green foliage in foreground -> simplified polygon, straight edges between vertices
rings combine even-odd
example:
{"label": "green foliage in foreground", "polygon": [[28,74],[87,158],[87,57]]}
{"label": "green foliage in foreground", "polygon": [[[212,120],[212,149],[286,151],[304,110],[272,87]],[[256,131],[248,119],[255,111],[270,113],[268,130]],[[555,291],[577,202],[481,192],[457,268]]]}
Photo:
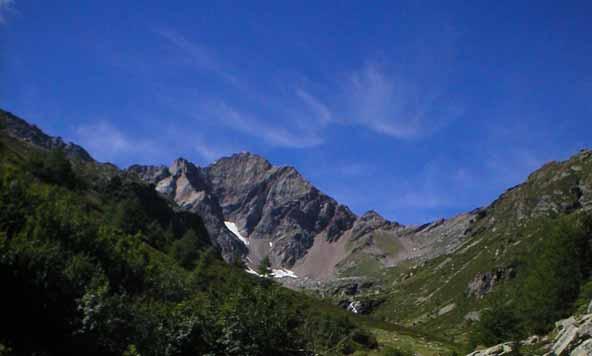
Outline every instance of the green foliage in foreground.
{"label": "green foliage in foreground", "polygon": [[272,270],[271,269],[271,264],[270,260],[268,256],[265,256],[260,262],[257,269],[257,273],[263,276],[267,276],[271,274]]}
{"label": "green foliage in foreground", "polygon": [[19,156],[3,150],[0,162],[0,278],[2,285],[0,296],[0,346],[4,352],[20,355],[277,355],[344,354],[376,345],[372,336],[357,328],[346,313],[319,304],[283,288],[268,280],[256,278],[224,263],[210,243],[200,218],[192,214],[176,212],[149,187],[125,177],[115,177],[103,187],[78,178],[62,154],[42,155],[24,163]]}
{"label": "green foliage in foreground", "polygon": [[592,253],[591,249],[592,233],[592,218],[588,215],[574,214],[557,218],[543,223],[539,233],[541,241],[534,246],[525,260],[525,274],[516,283],[517,287],[508,294],[495,296],[489,309],[484,312],[480,321],[473,331],[472,344],[492,345],[505,341],[516,340],[531,334],[541,334],[549,331],[554,322],[576,311],[579,304],[583,304],[582,300],[589,302],[588,297],[592,292],[589,280],[592,266]]}

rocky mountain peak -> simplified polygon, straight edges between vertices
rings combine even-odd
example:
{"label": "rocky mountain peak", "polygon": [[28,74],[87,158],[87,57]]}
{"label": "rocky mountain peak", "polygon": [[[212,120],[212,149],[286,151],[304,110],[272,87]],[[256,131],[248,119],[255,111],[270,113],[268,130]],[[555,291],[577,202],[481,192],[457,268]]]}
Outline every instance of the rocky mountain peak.
{"label": "rocky mountain peak", "polygon": [[132,165],[126,169],[128,170],[126,171],[135,173],[136,175],[144,181],[151,184],[155,184],[164,179],[170,175],[168,167],[161,165],[157,166],[151,165],[146,166],[142,165]]}
{"label": "rocky mountain peak", "polygon": [[226,219],[236,224],[251,240],[269,241],[269,247],[257,249],[254,259],[269,255],[276,264],[289,266],[304,255],[312,245],[316,236],[324,232],[324,237],[318,238],[336,239],[354,223],[355,215],[331,198],[323,194],[305,179],[294,167],[284,166],[273,166],[266,159],[251,153],[243,152],[219,160],[205,169],[213,194],[217,197]]}
{"label": "rocky mountain peak", "polygon": [[259,182],[272,167],[269,161],[260,156],[246,152],[242,152],[228,157],[221,158],[207,168],[208,175],[215,185],[224,185],[228,186],[237,184],[244,185],[253,182]]}
{"label": "rocky mountain peak", "polygon": [[359,217],[358,221],[378,221],[386,223],[388,223],[388,221],[377,212],[374,210],[369,210]]}
{"label": "rocky mountain peak", "polygon": [[194,171],[198,168],[185,158],[179,157],[172,162],[168,169],[170,174],[171,175],[175,176],[183,174],[186,174],[191,171]]}
{"label": "rocky mountain peak", "polygon": [[259,172],[268,170],[272,168],[272,164],[262,156],[249,152],[242,152],[233,154],[229,156],[220,158],[210,166],[212,167],[233,166],[233,167],[247,169],[250,171],[257,171]]}
{"label": "rocky mountain peak", "polygon": [[[206,168],[201,168],[182,158],[177,158],[166,170],[161,166],[134,166],[129,169],[135,171],[142,179],[155,184],[158,191],[174,200],[183,208],[200,213],[210,233],[222,248],[224,254],[229,258],[237,254],[247,254],[254,262],[268,255],[275,266],[290,267],[305,255],[316,239],[336,240],[352,227],[356,217],[349,209],[319,191],[293,167],[283,166],[276,167],[259,155],[242,152],[220,159]],[[224,226],[234,226],[241,236],[229,230]]]}
{"label": "rocky mountain peak", "polygon": [[389,228],[399,226],[398,222],[392,223],[387,220],[375,211],[371,210],[365,213],[356,220],[353,227],[352,232],[352,238],[356,239],[370,232],[383,228]]}

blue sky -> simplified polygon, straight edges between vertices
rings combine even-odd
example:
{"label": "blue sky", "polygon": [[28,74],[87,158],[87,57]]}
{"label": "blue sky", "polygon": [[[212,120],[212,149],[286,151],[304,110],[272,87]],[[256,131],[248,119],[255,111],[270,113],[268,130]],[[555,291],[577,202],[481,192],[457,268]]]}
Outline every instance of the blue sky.
{"label": "blue sky", "polygon": [[378,2],[344,1],[62,1],[0,0],[0,106],[34,123],[50,133],[84,145],[98,160],[110,161],[124,167],[132,163],[167,164],[180,155],[204,166],[221,156],[246,150],[266,156],[273,164],[294,166],[314,184],[359,214],[373,208],[386,217],[404,223],[418,223],[449,216],[487,204],[506,189],[526,179],[527,174],[549,160],[566,158],[583,147],[591,147],[592,117],[592,3],[588,1],[433,1],[398,1]]}

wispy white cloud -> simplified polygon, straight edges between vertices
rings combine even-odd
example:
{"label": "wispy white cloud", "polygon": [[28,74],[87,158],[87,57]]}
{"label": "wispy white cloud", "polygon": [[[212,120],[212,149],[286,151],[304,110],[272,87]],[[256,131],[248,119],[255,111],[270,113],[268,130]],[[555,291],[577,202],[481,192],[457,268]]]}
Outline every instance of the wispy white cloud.
{"label": "wispy white cloud", "polygon": [[221,124],[229,129],[253,136],[261,139],[269,144],[276,146],[294,148],[305,148],[317,146],[323,142],[323,140],[314,129],[310,130],[299,128],[293,128],[285,126],[277,126],[270,124],[271,120],[267,120],[261,119],[252,114],[240,111],[223,102],[212,105],[210,109],[211,113]]}
{"label": "wispy white cloud", "polygon": [[228,71],[212,50],[206,46],[197,43],[186,38],[186,37],[175,31],[167,29],[163,29],[155,31],[160,37],[180,51],[196,69],[208,71],[215,73],[226,81],[234,85],[238,85],[238,79]]}
{"label": "wispy white cloud", "polygon": [[223,153],[218,149],[209,145],[205,142],[199,142],[195,144],[195,149],[198,153],[200,156],[209,161],[213,161],[225,155],[225,153]]}
{"label": "wispy white cloud", "polygon": [[[175,47],[181,56],[190,62],[195,69],[213,73],[226,82],[232,84],[237,98],[223,98],[211,93],[193,92],[188,95],[169,97],[166,100],[171,107],[179,108],[202,121],[207,117],[224,128],[256,138],[272,146],[294,148],[309,148],[323,143],[322,129],[332,120],[332,113],[326,104],[303,88],[288,89],[284,88],[273,90],[246,84],[250,82],[232,74],[232,64],[220,58],[208,47],[193,41],[173,30],[157,30],[156,33],[167,43]],[[213,150],[208,154],[206,147],[201,147],[202,156],[207,159],[213,157]],[[248,110],[245,106],[256,106],[258,110]],[[206,103],[196,108],[198,102]]]}
{"label": "wispy white cloud", "polygon": [[77,128],[76,133],[89,148],[112,152],[127,151],[134,148],[134,146],[126,136],[106,121],[102,121],[89,125],[81,126]]}
{"label": "wispy white cloud", "polygon": [[88,149],[93,156],[100,161],[122,161],[123,157],[129,157],[130,155],[141,154],[145,156],[158,152],[158,148],[155,142],[149,140],[132,138],[121,131],[106,120],[101,120],[94,123],[82,125],[75,129],[75,141],[79,143],[84,147]]}
{"label": "wispy white cloud", "polygon": [[302,89],[296,89],[296,96],[300,98],[307,106],[313,115],[313,116],[317,118],[320,124],[327,124],[331,121],[333,116],[331,112],[328,107],[317,98],[313,96],[309,93]]}
{"label": "wispy white cloud", "polygon": [[[216,120],[231,129],[259,138],[270,145],[295,148],[312,147],[323,143],[330,125],[360,125],[380,134],[402,139],[415,139],[428,136],[444,127],[460,114],[459,107],[451,104],[440,80],[421,84],[414,81],[413,75],[396,75],[405,70],[385,61],[383,65],[375,61],[367,61],[364,66],[352,71],[345,81],[337,79],[319,85],[334,89],[324,96],[315,95],[306,85],[277,80],[271,82],[283,88],[255,86],[249,81],[234,74],[232,62],[216,55],[213,50],[202,44],[194,41],[171,29],[155,31],[164,42],[177,50],[182,61],[188,61],[195,69],[213,73],[222,80],[233,85],[237,98],[232,96],[222,99],[214,94],[201,94],[202,100],[209,95],[208,101],[224,101],[215,107]],[[245,101],[251,101],[246,106]]]}
{"label": "wispy white cloud", "polygon": [[14,0],[0,0],[0,25],[1,25],[5,24],[7,20],[7,16],[15,11],[14,6]]}
{"label": "wispy white cloud", "polygon": [[360,69],[352,73],[345,87],[345,94],[342,101],[345,108],[344,113],[348,122],[364,126],[378,133],[402,139],[407,139],[427,136],[444,127],[462,112],[459,107],[440,102],[443,96],[436,83],[431,83],[432,87],[426,87],[412,81],[405,80],[403,76],[398,76],[386,70],[386,66],[368,62]]}
{"label": "wispy white cloud", "polygon": [[217,142],[213,143],[203,137],[203,135],[200,135],[191,141],[196,141],[193,145],[194,150],[198,153],[200,157],[206,161],[203,163],[210,163],[222,157],[227,156],[240,150],[233,145],[229,145]]}

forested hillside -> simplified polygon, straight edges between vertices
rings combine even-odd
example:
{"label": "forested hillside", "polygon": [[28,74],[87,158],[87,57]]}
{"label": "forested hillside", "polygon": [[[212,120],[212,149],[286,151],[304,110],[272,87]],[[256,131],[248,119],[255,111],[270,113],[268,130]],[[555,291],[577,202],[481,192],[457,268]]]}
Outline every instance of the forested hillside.
{"label": "forested hillside", "polygon": [[63,149],[43,150],[21,142],[3,134],[1,138],[0,165],[0,277],[3,287],[0,296],[0,355],[269,355],[342,354],[377,346],[374,337],[358,328],[346,313],[285,289],[270,280],[255,277],[243,272],[239,262],[235,266],[226,264],[212,245],[200,217],[191,213],[179,211],[170,203],[158,196],[153,187],[108,167],[75,158],[68,160]]}

